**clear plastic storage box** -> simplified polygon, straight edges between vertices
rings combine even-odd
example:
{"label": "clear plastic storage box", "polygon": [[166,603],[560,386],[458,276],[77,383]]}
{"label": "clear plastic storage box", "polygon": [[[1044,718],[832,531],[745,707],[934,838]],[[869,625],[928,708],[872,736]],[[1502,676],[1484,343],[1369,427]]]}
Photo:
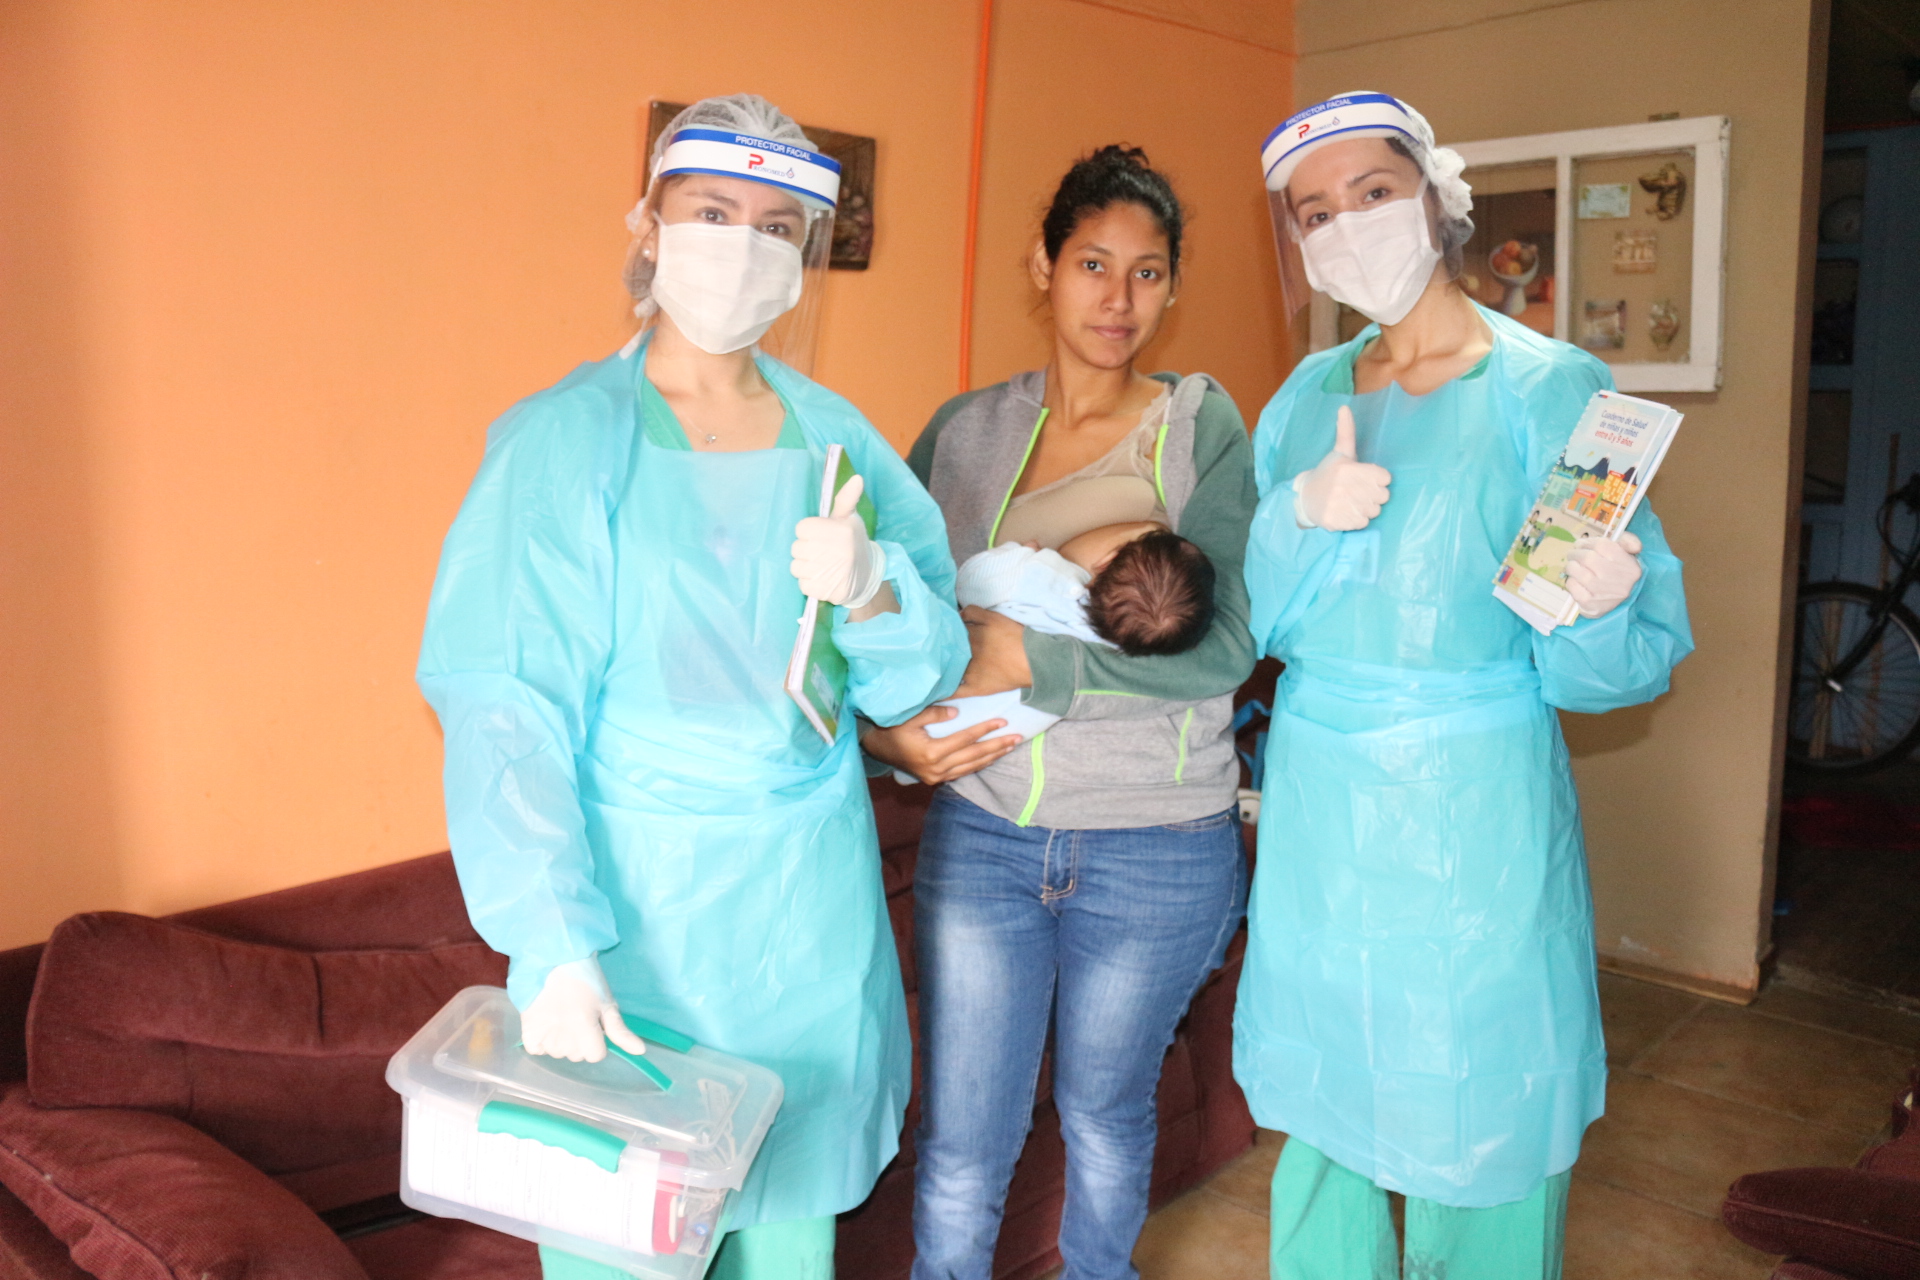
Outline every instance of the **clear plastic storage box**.
{"label": "clear plastic storage box", "polygon": [[460,1218],[655,1280],[699,1280],[709,1265],[733,1193],[739,1189],[782,1100],[783,1084],[770,1070],[695,1045],[685,1037],[637,1019],[627,1019],[649,1048],[642,1058],[613,1049],[597,1064],[530,1055],[521,1046],[520,1016],[500,987],[472,987],[462,991],[390,1059],[386,1080],[405,1099],[401,1194],[405,1204],[438,1216]]}

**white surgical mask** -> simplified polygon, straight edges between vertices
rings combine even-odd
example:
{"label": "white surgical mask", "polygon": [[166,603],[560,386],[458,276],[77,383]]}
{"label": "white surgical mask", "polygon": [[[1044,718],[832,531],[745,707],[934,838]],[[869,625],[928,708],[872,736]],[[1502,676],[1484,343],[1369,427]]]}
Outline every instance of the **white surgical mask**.
{"label": "white surgical mask", "polygon": [[751,345],[800,300],[804,261],[799,246],[747,226],[685,222],[660,225],[650,294],[690,342],[709,353],[725,354]]}
{"label": "white surgical mask", "polygon": [[1364,211],[1344,212],[1306,235],[1300,246],[1308,280],[1312,286],[1385,326],[1397,323],[1411,311],[1425,289],[1441,256],[1431,239],[1423,183],[1420,194]]}

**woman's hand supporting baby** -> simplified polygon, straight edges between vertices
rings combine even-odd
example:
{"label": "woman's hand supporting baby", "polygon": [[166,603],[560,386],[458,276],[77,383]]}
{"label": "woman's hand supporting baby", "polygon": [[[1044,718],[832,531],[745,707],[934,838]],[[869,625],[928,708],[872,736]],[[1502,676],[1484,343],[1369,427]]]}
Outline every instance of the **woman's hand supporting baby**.
{"label": "woman's hand supporting baby", "polygon": [[990,766],[1021,743],[1017,734],[988,738],[1006,727],[1005,719],[990,720],[947,737],[936,739],[927,734],[926,726],[955,718],[961,712],[951,706],[932,705],[896,727],[874,727],[863,734],[861,744],[866,753],[928,785],[937,785],[963,777]]}
{"label": "woman's hand supporting baby", "polygon": [[[944,738],[932,738],[925,727],[959,716],[957,708],[935,705],[893,728],[874,727],[862,736],[861,745],[868,754],[932,786],[985,769],[1019,745],[1021,738],[1015,734],[988,738],[1007,726],[1005,719],[994,719]],[[971,605],[963,610],[974,654],[962,682],[952,697],[970,697],[1026,687],[1033,682],[1024,647],[1024,627],[1003,615]]]}

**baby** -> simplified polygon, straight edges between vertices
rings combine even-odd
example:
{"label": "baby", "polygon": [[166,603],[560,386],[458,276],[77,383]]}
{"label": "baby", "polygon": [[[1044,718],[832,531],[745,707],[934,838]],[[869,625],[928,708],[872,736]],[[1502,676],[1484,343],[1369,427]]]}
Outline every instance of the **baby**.
{"label": "baby", "polygon": [[[1210,630],[1214,611],[1214,568],[1197,546],[1153,521],[1098,526],[1064,542],[1057,552],[1033,545],[1005,544],[969,558],[959,569],[956,591],[960,605],[988,608],[1042,633],[1069,635],[1132,655],[1175,654],[1195,648]],[[1031,738],[1061,718],[1023,705],[1019,690],[943,701],[961,713],[953,719],[926,727],[930,736],[941,738],[989,719],[1007,719],[1007,732]]]}

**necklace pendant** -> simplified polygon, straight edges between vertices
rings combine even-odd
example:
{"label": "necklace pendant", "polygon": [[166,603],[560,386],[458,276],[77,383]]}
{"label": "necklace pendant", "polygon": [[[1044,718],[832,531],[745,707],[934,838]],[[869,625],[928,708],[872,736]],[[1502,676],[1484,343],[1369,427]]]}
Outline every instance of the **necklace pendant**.
{"label": "necklace pendant", "polygon": [[717,441],[717,435],[709,433],[705,435],[705,442],[709,443],[713,443]]}

